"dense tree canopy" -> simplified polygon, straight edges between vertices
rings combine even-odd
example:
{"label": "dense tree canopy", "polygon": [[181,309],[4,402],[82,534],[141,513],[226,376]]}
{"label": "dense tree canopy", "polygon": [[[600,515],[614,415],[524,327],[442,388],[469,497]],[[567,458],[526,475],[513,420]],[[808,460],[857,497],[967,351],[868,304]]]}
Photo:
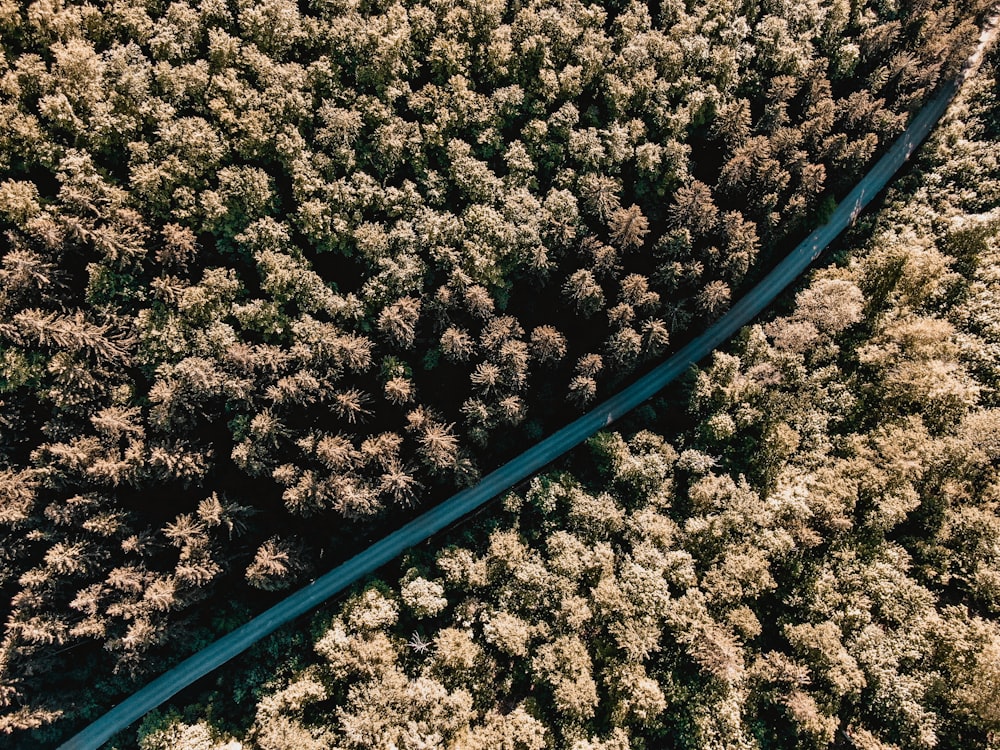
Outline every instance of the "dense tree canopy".
{"label": "dense tree canopy", "polygon": [[748,328],[688,382],[689,424],[668,440],[650,430],[600,434],[562,466],[506,497],[495,515],[409,554],[395,580],[372,582],[316,620],[306,648],[269,684],[236,675],[232,695],[256,689],[257,697],[236,705],[227,690],[203,693],[203,703],[151,717],[140,731],[140,748],[425,747],[618,749],[635,748],[853,748],[857,750],[996,748],[1000,737],[997,691],[1000,684],[1000,405],[997,394],[1000,221],[993,199],[999,186],[995,67],[956,104],[917,174],[909,174],[877,219],[854,233],[869,239],[800,288],[786,314]]}
{"label": "dense tree canopy", "polygon": [[[497,464],[667,351],[673,341],[724,312],[746,281],[819,218],[940,82],[953,75],[973,42],[987,1],[704,3],[579,2],[335,2],[0,0],[0,602],[0,730],[17,744],[46,743],[243,615],[206,600],[219,589],[254,607],[332,563],[338,555]],[[977,344],[991,332],[990,291],[959,290],[949,274],[984,268],[989,233],[972,221],[909,273],[901,253],[884,249],[848,287],[834,278],[771,345],[810,358],[829,352],[841,323],[873,320],[900,292],[928,303],[873,329],[855,364],[874,384],[852,393],[858,408],[877,402],[917,418],[937,440],[989,395],[994,358]],[[738,406],[707,403],[706,439],[740,438],[695,454],[735,461],[760,493],[780,486],[782,465],[808,434],[792,418],[749,419]],[[577,724],[598,715],[602,673],[579,665],[590,644],[568,630],[531,656],[533,673],[560,707],[579,699]],[[429,724],[460,737],[472,692],[446,683],[419,683]],[[537,743],[536,715],[498,710],[481,724],[483,747],[509,730]],[[473,668],[487,651],[455,625],[440,670]],[[437,581],[424,575],[407,590],[422,612],[438,607]],[[413,676],[390,665],[377,678],[406,691]],[[901,489],[884,523],[912,510],[913,494]],[[844,306],[831,325],[820,320],[829,298]],[[945,302],[962,313],[930,320]],[[767,439],[755,455],[743,440]]]}

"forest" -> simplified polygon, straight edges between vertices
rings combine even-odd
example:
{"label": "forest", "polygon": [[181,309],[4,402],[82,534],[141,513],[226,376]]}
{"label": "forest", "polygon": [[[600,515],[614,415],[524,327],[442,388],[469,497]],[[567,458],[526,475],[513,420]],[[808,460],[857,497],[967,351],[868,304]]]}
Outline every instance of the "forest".
{"label": "forest", "polygon": [[[51,747],[157,673],[502,462],[633,379],[711,321],[825,216],[939,85],[955,76],[978,37],[988,0],[712,0],[708,2],[388,0],[0,1],[0,747]],[[995,747],[1000,574],[995,393],[1000,357],[996,310],[995,68],[986,68],[966,122],[953,117],[922,177],[912,176],[871,236],[795,296],[793,311],[749,330],[667,403],[641,411],[630,434],[603,434],[560,469],[503,501],[503,513],[435,554],[418,550],[396,576],[352,597],[315,629],[316,655],[248,679],[240,712],[153,719],[143,728],[142,749],[248,743],[265,748],[358,747],[852,747]]]}
{"label": "forest", "polygon": [[[382,580],[373,580],[296,630],[290,628],[256,650],[219,685],[203,689],[197,700],[150,716],[138,733],[140,750],[439,748],[571,750],[838,748],[869,750],[997,748],[1000,744],[1000,476],[1000,313],[1000,179],[996,54],[991,68],[957,104],[919,164],[895,190],[878,216],[858,227],[831,264],[813,273],[778,315],[744,329],[734,342],[688,379],[682,398],[661,398],[632,421],[628,432],[606,432],[479,518],[412,552]],[[679,404],[687,413],[680,430],[673,411]],[[135,747],[134,735],[115,747]]]}

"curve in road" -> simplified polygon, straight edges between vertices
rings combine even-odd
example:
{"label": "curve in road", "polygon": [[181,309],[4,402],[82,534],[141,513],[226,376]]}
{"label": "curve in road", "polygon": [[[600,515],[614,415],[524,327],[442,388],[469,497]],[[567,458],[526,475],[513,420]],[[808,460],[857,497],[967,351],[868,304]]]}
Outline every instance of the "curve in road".
{"label": "curve in road", "polygon": [[717,322],[644,377],[483,478],[477,485],[462,491],[412,521],[158,677],[59,746],[58,750],[96,750],[114,735],[186,687],[249,648],[258,641],[400,555],[405,550],[425,540],[545,466],[651,397],[722,343],[764,309],[774,297],[802,273],[881,190],[929,134],[966,78],[972,73],[992,35],[992,22],[985,30],[976,51],[957,79],[948,83],[926,104],[899,138],[834,211],[827,224],[815,230]]}

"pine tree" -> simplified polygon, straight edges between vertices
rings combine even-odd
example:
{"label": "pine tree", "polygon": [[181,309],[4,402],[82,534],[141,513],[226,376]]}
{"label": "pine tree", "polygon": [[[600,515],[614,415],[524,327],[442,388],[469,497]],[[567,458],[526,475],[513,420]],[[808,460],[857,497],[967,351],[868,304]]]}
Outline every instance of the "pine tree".
{"label": "pine tree", "polygon": [[336,414],[351,424],[365,419],[371,412],[365,408],[371,397],[359,389],[352,388],[347,390],[334,393],[332,406]]}
{"label": "pine tree", "polygon": [[530,337],[532,355],[539,363],[554,363],[563,359],[567,351],[566,339],[557,329],[548,325],[542,325],[533,329]]}
{"label": "pine tree", "polygon": [[386,399],[392,403],[399,405],[411,402],[415,397],[415,389],[412,380],[405,377],[393,377],[386,381],[384,391]]}
{"label": "pine tree", "polygon": [[699,293],[696,302],[700,311],[710,317],[716,317],[728,307],[731,299],[731,292],[729,286],[724,282],[720,280],[710,281]]}
{"label": "pine tree", "polygon": [[245,579],[254,587],[269,591],[280,590],[292,585],[295,577],[305,569],[303,558],[303,550],[293,542],[274,535],[258,547],[253,560],[245,572]]}
{"label": "pine tree", "polygon": [[588,173],[580,178],[580,191],[585,208],[601,223],[607,222],[620,208],[619,197],[621,186],[617,180],[607,176]]}
{"label": "pine tree", "polygon": [[471,314],[482,319],[486,319],[492,315],[494,310],[495,304],[493,299],[486,288],[477,284],[473,284],[466,289],[464,293],[464,298],[466,306]]}
{"label": "pine tree", "polygon": [[377,324],[379,329],[394,343],[404,349],[412,346],[415,340],[416,326],[420,310],[420,301],[412,297],[403,297],[391,305],[383,309],[378,318]]}
{"label": "pine tree", "polygon": [[188,227],[173,223],[168,223],[161,229],[162,243],[156,253],[156,261],[165,267],[185,271],[198,253],[198,245],[195,233]]}
{"label": "pine tree", "polygon": [[738,99],[725,107],[720,111],[712,127],[713,133],[722,139],[725,144],[731,149],[740,145],[748,138],[751,132],[752,119],[750,102],[745,99]]}
{"label": "pine tree", "polygon": [[609,226],[609,232],[612,243],[623,251],[633,250],[641,247],[645,237],[649,231],[649,222],[637,205],[633,204],[627,209],[621,208],[613,212]]}
{"label": "pine tree", "polygon": [[453,361],[466,361],[475,352],[475,341],[465,330],[452,326],[445,330],[442,334],[440,341],[441,350],[447,358]]}
{"label": "pine tree", "polygon": [[694,236],[703,236],[715,230],[718,215],[718,211],[712,197],[712,193],[709,186],[697,180],[693,180],[690,184],[679,188],[676,192],[672,203],[668,210],[668,216],[674,227],[681,228],[687,228]]}
{"label": "pine tree", "polygon": [[581,408],[586,406],[593,401],[597,392],[597,382],[592,376],[577,375],[570,381],[569,388],[568,399]]}
{"label": "pine tree", "polygon": [[379,488],[380,494],[389,496],[397,505],[408,506],[418,503],[417,494],[423,486],[415,479],[413,467],[405,466],[397,461],[391,461],[385,467],[384,472],[379,479]]}
{"label": "pine tree", "polygon": [[422,407],[407,413],[408,429],[417,435],[419,456],[433,472],[456,468],[459,460],[459,447],[458,440],[453,431],[453,425],[444,424]]}
{"label": "pine tree", "polygon": [[658,318],[655,318],[644,321],[641,327],[642,347],[645,354],[650,357],[656,357],[663,353],[669,343],[669,329],[666,323],[662,320]]}
{"label": "pine tree", "polygon": [[590,271],[582,269],[572,273],[562,287],[563,294],[575,307],[578,312],[585,317],[589,317],[603,307],[605,303],[604,291],[594,278]]}
{"label": "pine tree", "polygon": [[631,369],[638,360],[642,350],[642,337],[638,332],[629,326],[625,326],[611,335],[606,343],[609,358],[621,369],[627,371]]}

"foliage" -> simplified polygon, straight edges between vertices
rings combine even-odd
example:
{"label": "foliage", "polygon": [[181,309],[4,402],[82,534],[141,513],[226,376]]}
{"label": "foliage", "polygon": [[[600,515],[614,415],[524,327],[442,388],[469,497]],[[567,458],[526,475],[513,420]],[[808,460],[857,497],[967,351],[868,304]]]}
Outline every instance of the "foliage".
{"label": "foliage", "polygon": [[[985,0],[884,2],[586,4],[578,0],[371,3],[216,0],[15,3],[0,3],[0,593],[5,603],[0,649],[0,730],[20,747],[45,746],[222,628],[207,600],[224,595],[259,606],[412,512],[415,505],[463,486],[654,359],[687,329],[719,315],[751,277],[901,130],[910,112],[964,60]],[[989,356],[970,375],[930,343],[903,364],[860,351],[859,365],[884,376],[877,391],[857,394],[912,414],[928,399],[934,435],[952,428],[983,393]],[[509,730],[530,746],[539,740],[532,708],[503,707],[466,731],[473,691],[388,669],[378,675],[387,689],[423,695],[418,721],[485,746]],[[600,673],[578,665],[584,645],[565,634],[532,663],[547,696],[561,705],[579,699],[577,723],[596,717]],[[444,639],[450,655],[439,669],[473,668],[484,651],[458,624]],[[920,340],[921,320],[899,320],[871,341],[888,351]],[[432,577],[408,592],[428,616],[440,605]],[[774,462],[794,451],[795,427],[775,424]],[[194,728],[176,736],[204,744],[230,741]],[[763,463],[746,469],[764,486],[780,474]],[[955,235],[965,263],[976,262],[975,239]],[[356,687],[357,727],[369,689]],[[275,723],[266,742],[280,745],[284,725]],[[393,700],[366,708],[390,717]],[[900,258],[881,259],[905,276]],[[600,743],[624,742],[612,731]]]}
{"label": "foliage", "polygon": [[599,434],[561,470],[534,478],[525,491],[506,496],[496,518],[457,533],[429,561],[425,551],[411,553],[398,587],[370,586],[336,608],[308,666],[271,689],[242,739],[247,748],[268,747],[273,726],[316,739],[316,747],[692,748],[996,748],[1000,733],[997,709],[1000,583],[1000,419],[996,390],[996,328],[1000,227],[995,211],[982,213],[981,197],[1000,186],[987,114],[995,107],[995,82],[985,75],[955,107],[908,191],[895,196],[879,216],[866,248],[819,272],[797,293],[787,314],[748,328],[691,380],[688,403],[693,423],[669,441],[651,431]]}

